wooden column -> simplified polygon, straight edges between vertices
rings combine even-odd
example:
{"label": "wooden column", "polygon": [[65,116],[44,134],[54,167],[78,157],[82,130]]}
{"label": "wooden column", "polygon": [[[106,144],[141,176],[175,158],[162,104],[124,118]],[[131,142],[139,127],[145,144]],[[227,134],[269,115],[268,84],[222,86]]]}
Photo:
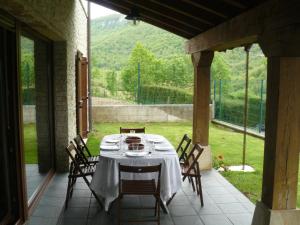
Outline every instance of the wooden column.
{"label": "wooden column", "polygon": [[207,146],[209,142],[209,131],[210,109],[209,105],[210,103],[210,69],[214,54],[212,51],[205,51],[192,54],[192,60],[194,67],[194,88],[193,111],[193,142],[198,143],[204,146]]}
{"label": "wooden column", "polygon": [[[268,58],[266,117],[266,125],[263,175],[262,202],[257,204],[254,217],[252,224],[273,225],[289,224],[290,225],[299,224],[300,215],[300,211],[296,209],[299,161],[300,139],[300,60],[300,45],[298,44],[299,36],[294,32],[289,32],[290,38],[285,31],[281,31],[282,35],[278,34],[269,35],[260,40],[260,44],[265,54]],[[272,39],[276,36],[276,40]]]}
{"label": "wooden column", "polygon": [[266,126],[264,167],[263,180],[262,201],[271,209],[295,209],[296,207],[299,160],[300,137],[300,58],[286,57],[278,57],[268,57],[268,70],[267,93]]}

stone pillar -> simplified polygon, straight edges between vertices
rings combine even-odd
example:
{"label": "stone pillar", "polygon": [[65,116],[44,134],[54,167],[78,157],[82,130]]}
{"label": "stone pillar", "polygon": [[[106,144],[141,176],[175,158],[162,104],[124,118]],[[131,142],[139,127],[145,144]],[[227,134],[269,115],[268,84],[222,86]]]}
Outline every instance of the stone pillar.
{"label": "stone pillar", "polygon": [[49,116],[49,91],[48,87],[49,83],[49,64],[47,44],[39,40],[34,40],[34,57],[35,79],[36,101],[36,118],[37,140],[37,150],[38,160],[39,172],[43,173],[48,172],[51,167],[52,169],[52,163],[53,163],[51,155],[50,135]]}
{"label": "stone pillar", "polygon": [[300,131],[300,49],[299,41],[300,39],[300,29],[296,27],[290,27],[285,30],[279,30],[278,33],[274,33],[261,37],[259,42],[263,51],[268,58],[267,87],[266,118],[263,182],[262,193],[262,200],[257,204],[254,215],[252,225],[282,225],[286,224],[293,225],[299,224],[300,218],[300,211],[296,209],[297,195],[298,171],[299,167]]}
{"label": "stone pillar", "polygon": [[198,143],[205,147],[205,149],[200,158],[200,165],[201,169],[212,169],[212,157],[210,148],[209,143],[209,132],[210,110],[210,74],[211,64],[213,59],[214,53],[211,51],[203,51],[203,52],[192,53],[192,60],[194,67],[194,88],[193,111],[193,143]]}
{"label": "stone pillar", "polygon": [[[67,42],[61,41],[63,42],[54,42],[53,48],[54,68],[54,96],[55,118],[55,152],[56,172],[64,172],[68,171],[69,158],[65,150],[65,148],[71,139],[69,139],[69,127],[70,119],[68,114],[69,112],[69,104],[74,108],[74,118],[75,116],[75,97],[73,103],[68,101],[68,82],[71,83],[71,81],[67,80],[72,78],[69,74],[69,70],[73,70],[73,67],[68,68],[67,46]],[[75,87],[75,80],[73,84]],[[75,129],[75,122],[74,124],[74,131]],[[74,61],[75,63],[75,56]],[[75,67],[74,70],[75,73]]]}

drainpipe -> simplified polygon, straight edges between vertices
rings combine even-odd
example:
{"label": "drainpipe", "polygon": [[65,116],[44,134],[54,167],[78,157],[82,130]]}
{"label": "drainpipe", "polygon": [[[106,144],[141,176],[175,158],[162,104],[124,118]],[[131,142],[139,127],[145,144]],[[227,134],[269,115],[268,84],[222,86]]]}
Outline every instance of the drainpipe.
{"label": "drainpipe", "polygon": [[91,4],[89,0],[88,2],[88,10],[87,27],[87,47],[88,65],[88,105],[89,103],[88,112],[89,128],[89,132],[93,131],[92,130],[92,104],[91,87],[91,61],[90,44],[90,40],[91,42],[90,35],[90,31],[91,23],[90,25],[91,12],[90,7],[91,7],[90,3]]}

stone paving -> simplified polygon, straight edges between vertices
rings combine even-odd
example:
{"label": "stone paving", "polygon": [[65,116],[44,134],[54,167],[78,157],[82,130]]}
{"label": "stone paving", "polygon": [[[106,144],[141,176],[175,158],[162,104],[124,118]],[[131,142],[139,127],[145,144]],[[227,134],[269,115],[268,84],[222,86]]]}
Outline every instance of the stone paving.
{"label": "stone paving", "polygon": [[[254,210],[254,205],[241,193],[215,170],[202,172],[202,180],[204,199],[204,207],[201,207],[199,197],[193,191],[191,186],[188,182],[184,182],[182,188],[177,194],[169,206],[169,214],[161,213],[161,225],[251,225],[252,218]],[[111,211],[108,213],[101,210],[96,201],[85,184],[82,180],[78,180],[75,187],[72,199],[70,201],[68,209],[62,212],[59,224],[62,225],[113,225],[117,224],[116,204],[113,204]],[[123,199],[123,205],[131,207],[153,205],[153,197],[128,197]],[[123,217],[128,218],[147,218],[153,216],[153,211],[136,209],[134,210],[127,210],[123,212]],[[152,222],[142,223],[145,224],[157,224]]]}

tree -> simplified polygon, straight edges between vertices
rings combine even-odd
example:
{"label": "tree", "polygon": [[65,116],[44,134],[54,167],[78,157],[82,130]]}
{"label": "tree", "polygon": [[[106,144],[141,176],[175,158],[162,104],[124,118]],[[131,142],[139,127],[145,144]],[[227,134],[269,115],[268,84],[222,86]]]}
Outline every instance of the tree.
{"label": "tree", "polygon": [[117,80],[116,75],[114,71],[108,71],[106,75],[107,88],[113,96],[116,94],[117,88]]}
{"label": "tree", "polygon": [[121,72],[122,85],[126,91],[133,93],[137,92],[138,72],[138,66],[140,63],[141,85],[148,85],[155,84],[163,80],[163,76],[162,61],[156,58],[152,52],[144,47],[141,43],[137,43],[132,52],[128,64]]}

